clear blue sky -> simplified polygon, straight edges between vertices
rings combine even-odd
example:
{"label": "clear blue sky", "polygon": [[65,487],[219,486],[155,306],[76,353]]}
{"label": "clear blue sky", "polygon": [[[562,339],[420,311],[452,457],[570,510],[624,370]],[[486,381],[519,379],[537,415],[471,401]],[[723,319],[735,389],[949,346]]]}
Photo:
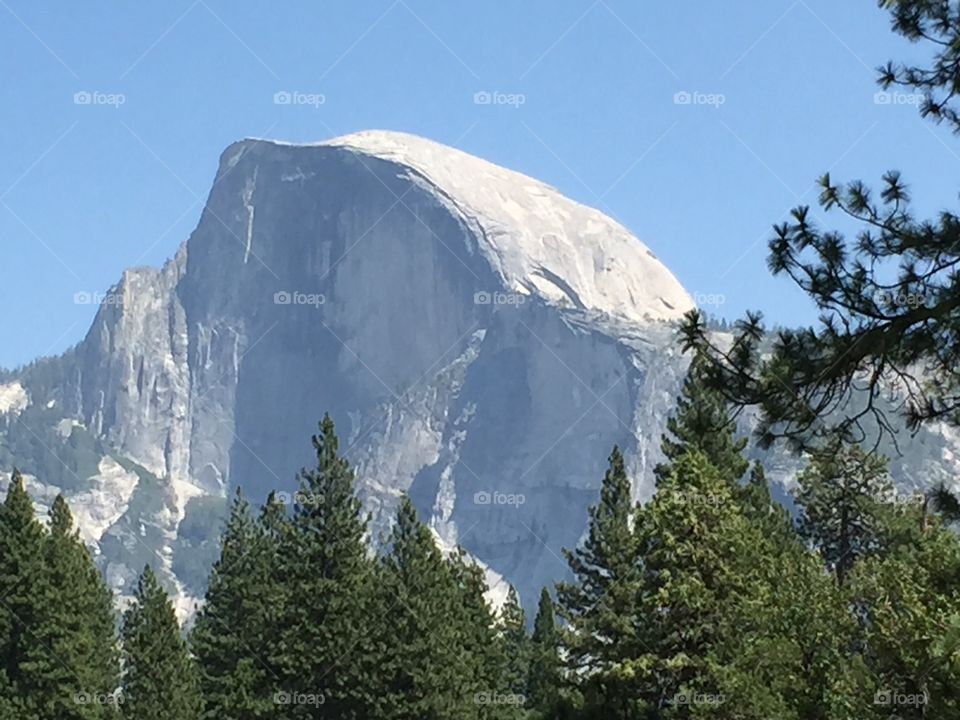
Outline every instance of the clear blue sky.
{"label": "clear blue sky", "polygon": [[[659,3],[631,0],[486,0],[479,2],[388,0],[264,3],[245,0],[172,0],[156,3],[0,1],[0,367],[63,350],[83,337],[97,308],[73,302],[76,293],[104,291],[131,265],[160,265],[193,230],[223,147],[247,135],[309,142],[372,127],[403,130],[436,139],[545,180],[577,200],[599,207],[625,224],[655,251],[693,294],[723,296],[725,304],[710,309],[731,319],[753,307],[774,321],[792,325],[813,320],[811,306],[787,281],[771,279],[764,264],[770,228],[796,203],[815,201],[814,179],[830,167],[837,178],[876,180],[888,167],[902,169],[925,213],[955,202],[960,172],[960,144],[945,130],[920,119],[911,104],[876,104],[875,67],[888,59],[918,57],[918,49],[889,33],[887,16],[870,0],[750,0]],[[323,105],[277,105],[272,98],[281,91],[324,95]],[[474,94],[482,91],[524,95],[523,105],[474,103]],[[723,96],[723,104],[677,104],[673,95],[682,91]],[[75,93],[100,93],[92,104],[76,104]]]}

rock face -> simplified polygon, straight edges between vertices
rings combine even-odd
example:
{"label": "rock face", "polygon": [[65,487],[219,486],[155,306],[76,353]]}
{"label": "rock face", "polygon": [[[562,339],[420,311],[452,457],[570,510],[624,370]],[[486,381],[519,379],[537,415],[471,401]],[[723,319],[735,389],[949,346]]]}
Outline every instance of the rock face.
{"label": "rock face", "polygon": [[[333,416],[373,518],[374,540],[387,530],[401,492],[409,493],[444,545],[461,544],[533,603],[541,587],[564,576],[561,548],[577,545],[613,444],[625,449],[640,499],[650,494],[661,432],[686,368],[676,348],[673,324],[693,303],[676,279],[636,237],[598,211],[577,204],[543,183],[433,142],[396,133],[370,131],[309,146],[248,139],[226,149],[198,228],[163,269],[130,269],[110,292],[85,340],[65,355],[0,377],[0,419],[38,408],[29,422],[60,427],[64,448],[89,438],[97,472],[63,479],[103,508],[84,508],[85,534],[97,546],[112,579],[122,592],[142,559],[155,555],[186,606],[201,589],[228,490],[239,485],[257,502],[273,490],[293,490],[297,469],[312,462],[309,436],[325,411]],[[127,492],[117,486],[124,472],[134,479]],[[957,444],[947,437],[943,453]]]}

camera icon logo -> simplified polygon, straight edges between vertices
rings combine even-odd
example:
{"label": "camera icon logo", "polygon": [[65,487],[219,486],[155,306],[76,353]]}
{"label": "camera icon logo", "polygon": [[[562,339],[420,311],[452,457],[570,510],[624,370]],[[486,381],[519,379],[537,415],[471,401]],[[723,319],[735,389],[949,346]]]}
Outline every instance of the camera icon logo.
{"label": "camera icon logo", "polygon": [[874,705],[891,705],[893,701],[893,693],[888,689],[880,689],[875,693],[874,700]]}

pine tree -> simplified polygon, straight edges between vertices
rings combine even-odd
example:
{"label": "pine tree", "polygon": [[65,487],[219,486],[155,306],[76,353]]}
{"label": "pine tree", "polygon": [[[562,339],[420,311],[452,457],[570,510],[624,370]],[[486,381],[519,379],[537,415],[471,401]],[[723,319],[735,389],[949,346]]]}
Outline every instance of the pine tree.
{"label": "pine tree", "polygon": [[644,581],[639,592],[641,603],[633,619],[639,625],[637,654],[629,660],[635,681],[632,695],[645,701],[647,709],[667,710],[689,693],[719,695],[719,689],[709,673],[707,655],[720,641],[719,630],[730,599],[749,578],[738,576],[737,553],[746,538],[736,537],[744,524],[738,525],[732,487],[724,481],[700,453],[684,454],[660,480],[657,493],[642,509],[638,530]]}
{"label": "pine tree", "polygon": [[756,526],[748,522],[735,496],[736,490],[700,453],[686,453],[662,479],[654,498],[640,510],[637,526],[643,578],[638,609],[634,616],[637,640],[623,673],[632,680],[627,695],[637,700],[627,717],[643,717],[650,713],[667,713],[667,717],[684,717],[696,711],[724,718],[723,698],[735,698],[737,718],[795,717],[780,674],[790,677],[797,673],[797,662],[790,662],[790,636],[776,631],[762,610],[776,600],[776,586],[784,583],[782,562]]}
{"label": "pine tree", "polygon": [[[697,311],[688,314],[683,330],[686,345],[709,353],[712,363],[710,384],[737,404],[759,406],[758,436],[765,445],[785,436],[797,447],[815,447],[819,436],[841,433],[851,443],[869,432],[896,433],[895,419],[876,400],[892,386],[903,388],[903,413],[913,430],[924,423],[960,424],[960,290],[956,279],[960,260],[960,215],[948,207],[929,219],[917,218],[908,185],[897,171],[887,171],[877,192],[859,180],[839,185],[827,173],[821,177],[819,203],[824,212],[837,211],[844,221],[853,220],[856,232],[852,237],[817,225],[808,206],[796,206],[789,221],[775,226],[767,265],[775,275],[784,275],[811,298],[821,313],[819,325],[798,330],[781,330],[767,347],[760,313],[751,313],[741,322],[733,342],[721,347],[708,330],[706,318]],[[893,32],[922,45],[932,58],[928,66],[887,63],[877,78],[881,88],[904,87],[923,97],[920,114],[960,131],[956,89],[960,87],[960,6],[949,0],[878,0],[891,14]],[[863,412],[849,412],[850,392],[858,385],[870,402]]]}
{"label": "pine tree", "polygon": [[5,502],[0,507],[0,635],[0,705],[3,711],[34,720],[39,718],[42,684],[36,676],[25,668],[31,641],[29,632],[41,624],[46,577],[43,567],[43,560],[46,532],[36,518],[33,503],[25,489],[22,475],[14,469]]}
{"label": "pine tree", "polygon": [[[468,699],[472,698],[475,706],[466,715],[473,713],[484,720],[507,720],[522,716],[521,698],[507,697],[510,691],[507,683],[509,660],[506,648],[499,634],[495,615],[486,597],[488,588],[482,567],[459,547],[446,559],[459,601],[455,605],[453,627],[456,631],[453,645],[460,657],[461,674],[465,682],[463,693]],[[506,703],[477,702],[489,698],[508,700]]]}
{"label": "pine tree", "polygon": [[[262,555],[263,568],[267,582],[260,594],[260,606],[264,619],[263,625],[256,632],[257,654],[261,668],[270,670],[275,686],[275,692],[281,691],[283,676],[282,671],[279,678],[273,673],[284,666],[285,650],[284,641],[288,631],[283,624],[290,615],[289,606],[291,589],[287,577],[287,564],[282,552],[287,548],[292,527],[286,504],[280,501],[276,492],[271,492],[258,517],[258,555]],[[371,655],[371,650],[364,646]]]}
{"label": "pine tree", "polygon": [[513,696],[524,696],[526,692],[530,668],[530,656],[529,637],[527,633],[525,613],[520,603],[515,588],[511,586],[499,617],[499,626],[507,662],[503,688]]}
{"label": "pine tree", "polygon": [[833,443],[814,455],[808,468],[799,475],[796,499],[802,510],[800,526],[801,532],[819,551],[829,569],[833,572],[841,586],[859,558],[878,551],[881,543],[881,523],[882,501],[892,495],[892,486],[886,472],[886,460],[869,455],[856,446],[843,446]]}
{"label": "pine tree", "polygon": [[762,463],[756,462],[751,469],[747,482],[737,490],[736,496],[747,518],[760,529],[763,536],[774,542],[782,552],[799,552],[799,538],[788,510],[772,498]]}
{"label": "pine tree", "polygon": [[583,546],[565,554],[576,582],[557,585],[560,611],[568,625],[564,640],[565,658],[571,674],[584,677],[583,687],[589,703],[599,711],[623,715],[629,701],[624,692],[623,667],[636,649],[636,607],[640,578],[637,563],[637,547],[632,525],[634,514],[630,484],[619,449],[615,447],[610,455],[608,468],[601,487],[599,502],[590,508],[588,534]]}
{"label": "pine tree", "polygon": [[72,516],[63,497],[58,495],[50,511],[49,535],[44,539],[43,565],[44,578],[38,585],[43,592],[39,616],[25,638],[25,659],[22,668],[31,676],[38,716],[52,720],[113,718],[120,671],[112,593],[106,585],[73,524]]}
{"label": "pine tree", "polygon": [[845,717],[843,708],[863,695],[863,677],[869,673],[862,660],[856,625],[848,610],[849,599],[824,572],[822,558],[810,550],[799,534],[788,511],[772,499],[762,464],[755,463],[747,483],[740,488],[737,497],[746,519],[761,536],[763,555],[774,558],[774,576],[765,578],[763,587],[753,588],[754,595],[762,600],[746,607],[744,619],[732,623],[758,628],[757,636],[749,643],[733,643],[731,654],[734,659],[726,664],[732,676],[739,672],[749,676],[755,667],[771,668],[772,678],[794,678],[790,683],[769,683],[778,689],[775,695],[801,719]]}
{"label": "pine tree", "polygon": [[439,720],[484,717],[491,698],[496,696],[496,688],[481,691],[481,695],[471,694],[475,686],[470,680],[470,658],[465,658],[457,640],[458,632],[453,622],[458,616],[457,607],[460,603],[453,577],[429,530],[419,522],[415,508],[409,498],[403,497],[390,541],[390,551],[382,560],[381,589],[386,646],[381,665],[382,696],[384,701],[382,718],[393,720],[420,720],[424,718]]}
{"label": "pine tree", "polygon": [[475,702],[469,714],[475,712],[477,718],[503,720],[515,717],[520,710],[519,704],[501,703],[477,703],[478,699],[504,698],[509,691],[506,682],[508,674],[508,660],[504,644],[498,636],[494,614],[485,596],[487,586],[482,568],[466,554],[461,547],[448,557],[447,562],[455,587],[454,621],[451,626],[455,632],[453,647],[457,649],[460,660],[461,676],[464,682],[464,695]]}
{"label": "pine tree", "polygon": [[329,717],[347,720],[366,718],[371,706],[379,702],[372,689],[377,669],[373,649],[376,638],[370,627],[373,620],[374,565],[368,554],[365,538],[368,523],[361,515],[361,505],[354,493],[354,475],[346,460],[340,456],[334,422],[326,415],[312,441],[317,455],[317,468],[300,473],[300,488],[288,531],[282,533],[281,545],[282,565],[278,578],[286,599],[280,625],[283,629],[282,648],[273,660],[285,686],[279,690],[289,699],[291,716]]}
{"label": "pine tree", "polygon": [[560,672],[561,664],[559,652],[560,636],[555,620],[556,612],[552,598],[547,588],[543,588],[540,597],[531,640],[531,661],[527,692],[528,707],[540,718],[554,717],[559,713],[561,676]]}
{"label": "pine tree", "polygon": [[146,566],[141,576],[131,605],[124,614],[122,631],[123,647],[122,715],[131,720],[197,720],[201,717],[202,705],[196,668],[181,634],[172,604],[150,567]]}
{"label": "pine tree", "polygon": [[748,469],[749,464],[742,454],[747,442],[746,438],[736,439],[736,424],[732,417],[730,406],[721,394],[709,386],[706,375],[709,362],[702,353],[696,352],[693,357],[674,412],[667,420],[667,431],[662,438],[661,449],[668,461],[654,469],[658,479],[669,473],[669,463],[675,462],[686,453],[695,451],[700,453],[725,477],[732,483],[736,483]]}
{"label": "pine tree", "polygon": [[910,533],[898,529],[890,534],[898,539],[895,546],[885,548],[883,553],[863,559],[852,571],[849,580],[850,597],[862,630],[862,640],[871,683],[862,694],[873,701],[876,717],[891,718],[893,711],[901,718],[960,718],[960,697],[955,690],[960,684],[960,595],[957,591],[957,579],[960,575],[960,542],[955,534],[944,527],[938,518],[932,518],[923,530],[917,522],[921,508],[890,508],[887,516],[895,523],[905,520]]}
{"label": "pine tree", "polygon": [[198,616],[190,638],[200,671],[200,685],[204,700],[204,717],[212,720],[226,717],[243,720],[267,717],[274,709],[279,677],[268,662],[275,649],[271,641],[279,608],[274,576],[278,555],[278,539],[271,537],[265,528],[252,517],[249,505],[238,489],[222,540],[220,558],[211,571],[205,603]]}

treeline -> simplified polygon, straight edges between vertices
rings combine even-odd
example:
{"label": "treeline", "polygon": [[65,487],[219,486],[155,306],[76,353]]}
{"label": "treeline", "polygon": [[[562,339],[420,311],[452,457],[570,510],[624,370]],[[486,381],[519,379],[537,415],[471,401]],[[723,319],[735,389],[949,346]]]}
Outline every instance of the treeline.
{"label": "treeline", "polygon": [[647,504],[634,504],[622,454],[613,449],[583,545],[567,552],[571,580],[542,592],[531,632],[515,591],[497,613],[485,599],[484,573],[462,550],[444,555],[407,498],[402,499],[392,534],[379,557],[368,550],[367,522],[355,493],[353,472],[340,454],[333,424],[327,417],[314,440],[317,468],[302,473],[292,510],[275,494],[256,513],[240,494],[234,499],[206,599],[185,639],[165,590],[148,566],[117,631],[110,592],[74,528],[64,499],[54,501],[47,527],[38,521],[19,474],[15,474],[0,514],[0,720],[340,718],[383,720],[638,718],[821,719],[960,718],[960,543],[949,527],[958,509],[945,491],[911,499],[896,496],[882,460],[838,443],[820,448],[797,480],[797,522],[771,498],[761,465],[748,464],[725,403],[705,382],[703,361],[695,359],[662,445],[667,461],[656,469],[657,492]]}

